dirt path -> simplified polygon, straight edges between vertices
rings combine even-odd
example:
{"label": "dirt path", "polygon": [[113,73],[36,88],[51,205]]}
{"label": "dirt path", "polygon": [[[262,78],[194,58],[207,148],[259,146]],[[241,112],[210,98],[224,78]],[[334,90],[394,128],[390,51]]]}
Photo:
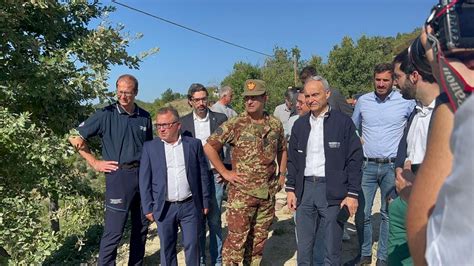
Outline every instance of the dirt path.
{"label": "dirt path", "polygon": [[[282,208],[276,211],[276,217],[271,228],[265,248],[262,265],[296,265],[296,242],[295,238],[293,216],[285,205]],[[160,259],[160,250],[159,239],[156,230],[156,224],[151,224],[147,242],[145,260],[145,265],[159,265]],[[343,242],[343,256],[342,261],[345,263],[354,258],[358,252],[358,245],[357,236],[353,219],[351,218],[348,225],[348,232],[351,239]],[[120,249],[117,261],[117,265],[126,265],[128,254],[128,244],[124,244]],[[377,193],[373,209],[374,217],[377,224],[380,220],[378,213],[380,206],[380,195]],[[185,265],[184,260],[184,251],[178,243],[178,265]],[[224,234],[227,226],[225,219],[225,211],[222,215],[223,220]],[[374,229],[375,239],[378,239],[378,225]],[[285,194],[280,192],[276,197],[280,199],[286,197]],[[378,244],[375,242],[374,250]],[[375,265],[375,257],[372,264]]]}

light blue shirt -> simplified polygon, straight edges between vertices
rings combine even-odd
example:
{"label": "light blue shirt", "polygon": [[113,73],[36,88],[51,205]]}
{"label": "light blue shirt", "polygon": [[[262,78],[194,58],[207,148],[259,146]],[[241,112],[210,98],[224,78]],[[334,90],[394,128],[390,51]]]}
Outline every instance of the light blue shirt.
{"label": "light blue shirt", "polygon": [[352,118],[353,122],[362,134],[364,156],[370,158],[396,158],[398,146],[408,119],[415,106],[415,100],[404,100],[398,91],[393,90],[383,101],[373,92],[362,95],[357,101]]}

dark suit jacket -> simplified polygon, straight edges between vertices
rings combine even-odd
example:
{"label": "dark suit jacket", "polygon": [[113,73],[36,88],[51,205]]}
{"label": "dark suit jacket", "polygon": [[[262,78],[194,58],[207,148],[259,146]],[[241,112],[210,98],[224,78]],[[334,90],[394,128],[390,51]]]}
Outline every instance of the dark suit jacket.
{"label": "dark suit jacket", "polygon": [[[324,119],[324,133],[325,169],[327,196],[327,200],[330,205],[339,204],[346,196],[357,198],[361,189],[361,185],[363,156],[362,145],[359,138],[356,134],[356,128],[350,117],[336,110],[330,110]],[[297,119],[293,127],[289,145],[288,172],[286,186],[285,190],[294,192],[297,198],[297,203],[299,204],[303,194],[304,187],[304,172],[306,165],[307,144],[311,128],[309,120],[311,112]]]}
{"label": "dark suit jacket", "polygon": [[331,88],[330,87],[331,95],[328,99],[329,104],[333,110],[337,110],[349,116],[352,116],[353,111],[353,107],[349,104],[347,103],[346,99],[337,88]]}
{"label": "dark suit jacket", "polygon": [[[182,135],[186,136],[195,137],[195,132],[194,123],[193,112],[190,113],[180,118]],[[224,122],[227,120],[227,116],[224,114],[214,112],[208,109],[210,122],[210,130],[211,134]]]}
{"label": "dark suit jacket", "polygon": [[[190,113],[180,118],[182,135],[191,137],[195,138],[195,132],[194,121],[193,112]],[[227,121],[227,117],[225,114],[214,112],[209,109],[208,108],[209,115],[210,125],[210,129],[211,135],[223,122]],[[222,149],[220,153],[221,160],[224,160],[224,154]]]}
{"label": "dark suit jacket", "polygon": [[[165,204],[167,192],[167,169],[164,144],[160,138],[155,139],[144,143],[140,164],[139,175],[139,184],[143,213],[146,214],[153,213],[155,220],[162,220],[162,212]],[[210,200],[210,181],[208,173],[208,162],[203,151],[201,142],[197,139],[185,136],[182,136],[182,140],[187,178],[192,194],[193,200],[198,210],[205,208],[209,208]]]}
{"label": "dark suit jacket", "polygon": [[402,137],[399,143],[396,160],[395,163],[395,167],[399,167],[403,168],[404,167],[404,163],[407,157],[407,136],[413,120],[417,112],[415,107],[409,117]]}

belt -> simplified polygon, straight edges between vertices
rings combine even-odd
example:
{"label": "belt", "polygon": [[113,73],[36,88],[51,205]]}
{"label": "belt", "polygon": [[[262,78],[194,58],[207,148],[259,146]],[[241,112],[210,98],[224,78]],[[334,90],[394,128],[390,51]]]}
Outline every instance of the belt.
{"label": "belt", "polygon": [[189,196],[189,197],[181,201],[166,201],[172,204],[182,204],[188,202],[192,200],[192,196]]}
{"label": "belt", "polygon": [[306,181],[313,182],[325,182],[326,180],[327,179],[323,176],[304,176],[304,180]]}
{"label": "belt", "polygon": [[138,168],[140,166],[140,162],[138,161],[135,161],[127,163],[119,164],[119,168],[125,169],[129,169]]}
{"label": "belt", "polygon": [[371,162],[380,163],[392,163],[396,161],[396,158],[395,157],[391,158],[370,158],[364,157],[364,160]]}

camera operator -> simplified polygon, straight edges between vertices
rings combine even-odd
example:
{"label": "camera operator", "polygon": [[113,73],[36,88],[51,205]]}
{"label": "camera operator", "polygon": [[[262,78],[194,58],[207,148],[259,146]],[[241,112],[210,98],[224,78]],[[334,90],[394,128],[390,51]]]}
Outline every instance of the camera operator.
{"label": "camera operator", "polygon": [[[407,218],[407,231],[410,250],[415,265],[433,264],[454,265],[465,264],[473,261],[473,254],[472,250],[474,237],[471,223],[474,219],[473,207],[467,205],[472,203],[472,151],[474,147],[472,137],[472,108],[473,100],[469,99],[462,107],[460,112],[456,114],[456,127],[453,131],[454,119],[454,113],[459,105],[464,101],[474,85],[474,46],[472,41],[473,31],[473,0],[458,1],[454,0],[440,5],[435,9],[419,39],[433,73],[448,100],[437,107],[433,115],[427,149],[424,160],[418,171],[409,200]],[[456,34],[461,40],[446,46],[447,40]],[[453,24],[446,23],[455,16],[458,23],[456,31],[452,31]],[[450,140],[452,131],[454,132],[451,140],[454,148],[455,160],[453,165],[453,157],[450,147]],[[427,248],[427,236],[430,241]],[[459,190],[453,189],[454,185]]]}

